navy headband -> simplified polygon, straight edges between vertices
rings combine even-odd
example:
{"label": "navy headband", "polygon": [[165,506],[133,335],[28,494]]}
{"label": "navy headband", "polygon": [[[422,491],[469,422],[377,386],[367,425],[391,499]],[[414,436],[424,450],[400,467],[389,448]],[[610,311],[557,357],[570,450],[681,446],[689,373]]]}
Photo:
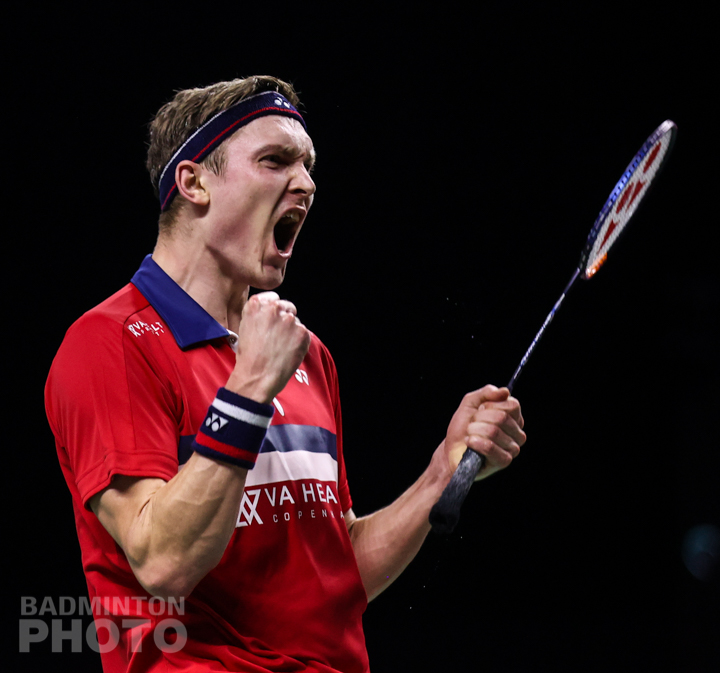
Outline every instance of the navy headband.
{"label": "navy headband", "polygon": [[306,124],[297,109],[283,96],[276,92],[264,92],[244,99],[235,105],[219,113],[197,129],[174,154],[161,173],[159,183],[159,195],[162,213],[168,208],[177,192],[177,186],[175,182],[175,169],[182,160],[190,160],[198,163],[241,127],[262,116],[271,115],[282,115],[298,120],[307,131]]}

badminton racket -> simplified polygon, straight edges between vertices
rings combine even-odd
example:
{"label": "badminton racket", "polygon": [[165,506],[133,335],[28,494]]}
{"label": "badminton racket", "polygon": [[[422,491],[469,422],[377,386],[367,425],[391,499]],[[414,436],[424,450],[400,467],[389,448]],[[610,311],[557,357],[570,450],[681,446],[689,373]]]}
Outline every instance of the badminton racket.
{"label": "badminton racket", "polygon": [[[595,276],[606,260],[610,250],[625,229],[668,157],[677,132],[677,126],[668,119],[657,128],[642,146],[625,171],[600,212],[590,232],[575,272],[530,345],[507,386],[511,392],[516,382],[545,331],[578,278],[587,280]],[[459,519],[461,507],[478,473],[483,468],[485,457],[472,450],[466,450],[455,473],[430,513],[429,519],[434,531],[440,533],[451,533]]]}

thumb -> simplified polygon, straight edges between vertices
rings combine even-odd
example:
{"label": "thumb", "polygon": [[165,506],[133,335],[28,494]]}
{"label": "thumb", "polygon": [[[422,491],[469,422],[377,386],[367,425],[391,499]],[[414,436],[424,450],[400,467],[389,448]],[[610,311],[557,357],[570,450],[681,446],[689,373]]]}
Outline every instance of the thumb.
{"label": "thumb", "polygon": [[510,392],[507,387],[499,388],[493,385],[487,385],[482,388],[467,394],[463,399],[462,406],[470,407],[475,411],[485,402],[500,402],[509,398]]}

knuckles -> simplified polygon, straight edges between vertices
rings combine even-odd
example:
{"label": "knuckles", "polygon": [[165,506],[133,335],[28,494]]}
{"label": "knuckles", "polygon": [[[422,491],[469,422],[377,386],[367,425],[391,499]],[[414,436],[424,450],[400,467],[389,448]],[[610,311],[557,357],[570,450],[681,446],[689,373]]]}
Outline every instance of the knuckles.
{"label": "knuckles", "polygon": [[485,437],[493,442],[498,439],[501,433],[500,428],[496,425],[492,424],[488,424],[485,429],[483,433]]}
{"label": "knuckles", "polygon": [[500,451],[494,461],[499,467],[504,468],[508,467],[511,463],[513,459],[512,455],[504,451]]}
{"label": "knuckles", "polygon": [[302,328],[302,324],[297,318],[297,310],[294,304],[288,301],[282,300],[274,293],[267,292],[254,295],[247,301],[243,309],[243,316],[255,320],[263,319],[271,321],[277,320],[282,324],[291,325],[296,324]]}
{"label": "knuckles", "polygon": [[485,475],[507,467],[519,455],[521,446],[526,442],[526,436],[523,430],[524,422],[519,401],[510,395],[508,388],[501,388],[491,385],[486,385],[481,389],[465,394],[449,428],[449,436],[455,437],[464,430],[464,444],[487,458],[489,466],[483,471]]}

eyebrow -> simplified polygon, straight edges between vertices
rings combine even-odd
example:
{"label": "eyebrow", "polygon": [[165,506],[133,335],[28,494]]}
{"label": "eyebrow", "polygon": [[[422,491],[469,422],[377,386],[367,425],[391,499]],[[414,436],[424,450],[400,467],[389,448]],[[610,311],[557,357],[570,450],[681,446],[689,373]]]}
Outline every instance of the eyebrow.
{"label": "eyebrow", "polygon": [[[287,145],[272,143],[268,143],[257,150],[256,156],[262,155],[268,152],[273,152],[294,158],[299,158],[307,153],[291,145]],[[316,160],[316,152],[313,146],[307,154],[308,159],[306,163],[309,171],[314,167]]]}

